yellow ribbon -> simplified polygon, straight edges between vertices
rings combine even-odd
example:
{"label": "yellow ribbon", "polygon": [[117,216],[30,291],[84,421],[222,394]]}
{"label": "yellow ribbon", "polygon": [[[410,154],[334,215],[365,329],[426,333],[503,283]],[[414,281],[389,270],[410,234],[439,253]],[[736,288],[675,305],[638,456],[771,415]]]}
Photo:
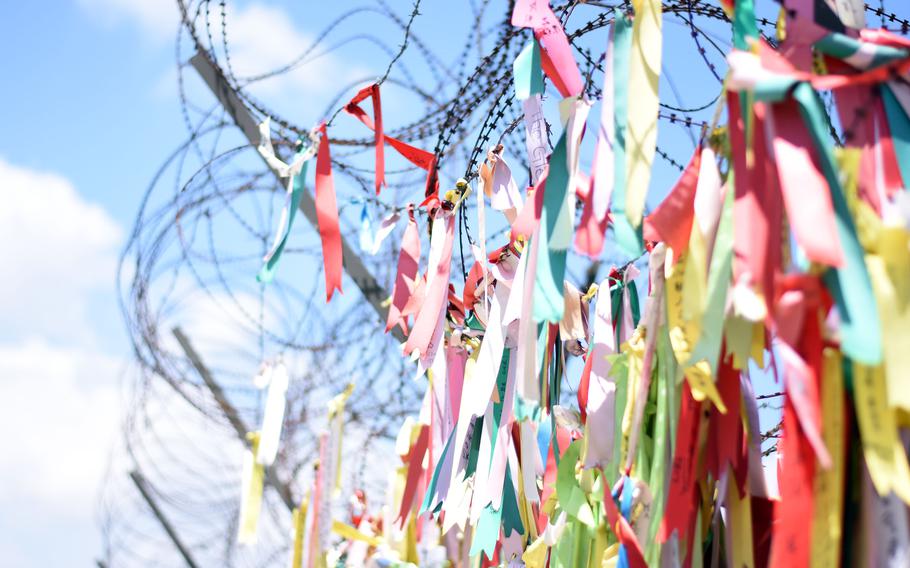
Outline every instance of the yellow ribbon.
{"label": "yellow ribbon", "polygon": [[305,527],[311,492],[308,490],[303,500],[298,508],[295,508],[292,514],[292,520],[294,528],[294,535],[293,552],[291,568],[301,568],[302,566]]}
{"label": "yellow ribbon", "polygon": [[257,457],[260,439],[260,432],[252,432],[247,434],[247,438],[250,442],[250,448],[245,452],[242,479],[242,496],[241,503],[238,542],[242,544],[253,544],[257,541],[258,520],[260,514],[263,490],[264,474],[264,466],[257,461]]}
{"label": "yellow ribbon", "polygon": [[910,467],[902,444],[898,436],[897,423],[894,409],[888,405],[886,385],[882,366],[871,367],[854,363],[854,385],[856,413],[865,457],[872,482],[879,495],[886,496],[891,490],[906,503],[910,503]]}
{"label": "yellow ribbon", "polygon": [[629,66],[629,96],[628,123],[626,139],[626,168],[627,172],[626,193],[626,215],[633,227],[638,227],[641,223],[656,148],[659,105],[658,88],[661,68],[662,34],[661,30],[662,12],[662,0],[632,0],[635,16],[633,25]]}
{"label": "yellow ribbon", "polygon": [[821,568],[838,565],[840,557],[843,502],[844,467],[845,463],[843,446],[846,433],[844,427],[844,388],[841,355],[837,350],[829,347],[824,350],[821,388],[822,436],[831,458],[831,467],[827,469],[816,467],[814,481],[811,562],[812,568]]}
{"label": "yellow ribbon", "polygon": [[365,542],[372,546],[379,546],[384,540],[380,537],[367,535],[354,527],[335,519],[332,523],[332,531],[346,540]]}

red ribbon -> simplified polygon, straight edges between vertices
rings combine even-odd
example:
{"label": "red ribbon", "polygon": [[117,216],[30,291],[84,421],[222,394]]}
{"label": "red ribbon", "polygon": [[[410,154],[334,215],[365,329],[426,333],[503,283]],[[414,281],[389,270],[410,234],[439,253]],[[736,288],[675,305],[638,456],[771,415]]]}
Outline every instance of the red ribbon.
{"label": "red ribbon", "polygon": [[670,482],[665,515],[662,520],[658,537],[659,542],[666,542],[676,529],[680,542],[687,542],[687,535],[696,511],[696,474],[698,447],[698,436],[701,420],[700,403],[693,398],[687,382],[683,388],[675,449],[670,472]]}
{"label": "red ribbon", "polygon": [[[383,132],[380,91],[378,83],[361,89],[355,96],[343,109],[359,120],[366,126],[375,132],[376,156],[376,193],[379,194],[381,185],[386,185],[384,174],[384,145],[387,141],[394,148],[406,159],[416,166],[428,172],[425,193],[426,200],[420,206],[436,203],[438,191],[437,160],[435,154],[419,149],[393,137],[385,136]],[[358,104],[368,97],[372,97],[373,111],[376,124]]]}
{"label": "red ribbon", "polygon": [[403,312],[409,300],[416,285],[421,246],[419,233],[414,215],[414,208],[412,204],[408,206],[408,223],[403,236],[398,262],[397,273],[392,293],[392,303],[389,309],[386,328],[386,333],[395,326],[399,325],[404,333],[408,334],[407,317]]}
{"label": "red ribbon", "polygon": [[[380,193],[381,186],[386,185],[384,174],[384,138],[379,84],[374,84],[360,90],[350,102],[345,106],[344,110],[357,118],[370,129],[374,130],[376,154],[375,173],[375,183],[376,195]],[[375,124],[358,105],[368,97],[371,97]]]}
{"label": "red ribbon", "polygon": [[677,260],[687,247],[694,218],[694,201],[697,185],[702,149],[698,146],[685,170],[669,194],[653,212],[645,218],[643,230],[643,239],[650,241],[662,241],[674,251],[674,260]]}
{"label": "red ribbon", "polygon": [[[624,546],[628,563],[631,568],[647,568],[647,564],[644,557],[640,544],[634,531],[627,520],[621,516],[611,493],[612,492],[605,478],[603,481],[604,491],[604,504],[606,516],[610,527],[616,535],[620,545]],[[622,483],[631,483],[631,480],[627,478]]]}
{"label": "red ribbon", "polygon": [[780,500],[775,503],[769,566],[809,566],[812,535],[814,462],[815,455],[805,436],[800,435],[797,414],[788,396],[784,404],[782,437],[779,449],[780,466],[778,475],[780,488]]}
{"label": "red ribbon", "polygon": [[329,141],[326,130],[325,122],[319,128],[321,139],[317,154],[315,190],[317,221],[322,243],[324,261],[327,301],[330,301],[336,288],[342,294],[342,249],[337,204],[332,174]]}
{"label": "red ribbon", "polygon": [[771,106],[774,122],[774,138],[772,142],[779,174],[779,180],[788,216],[797,239],[809,259],[828,266],[841,267],[845,261],[838,234],[828,183],[818,167],[813,142],[803,123],[799,108],[795,101],[789,100]]}
{"label": "red ribbon", "polygon": [[740,497],[745,495],[745,484],[748,473],[748,456],[741,410],[740,374],[728,359],[725,351],[719,365],[717,384],[719,393],[727,409],[727,414],[720,413],[716,406],[712,406],[709,421],[709,435],[707,447],[707,470],[711,472],[715,480],[720,478],[722,473],[730,466],[735,477]]}
{"label": "red ribbon", "polygon": [[781,266],[781,235],[782,201],[776,183],[777,177],[773,163],[767,156],[764,136],[766,104],[757,102],[752,108],[754,112],[750,143],[754,153],[754,160],[749,164],[746,155],[747,144],[745,139],[744,120],[740,107],[740,96],[736,93],[728,93],[728,112],[734,172],[735,201],[734,206],[734,275],[737,283],[744,273],[748,273],[752,282],[760,287],[766,299],[774,295],[774,278]]}
{"label": "red ribbon", "polygon": [[416,500],[418,486],[424,473],[424,469],[423,462],[429,446],[429,426],[425,424],[421,426],[418,437],[405,459],[408,465],[408,473],[397,520],[401,523],[402,528],[408,515],[416,505]]}

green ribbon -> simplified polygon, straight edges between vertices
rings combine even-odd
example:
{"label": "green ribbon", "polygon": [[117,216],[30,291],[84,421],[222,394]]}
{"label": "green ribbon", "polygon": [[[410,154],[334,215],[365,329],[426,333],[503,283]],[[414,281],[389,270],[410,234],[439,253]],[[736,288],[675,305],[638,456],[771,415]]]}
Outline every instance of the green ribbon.
{"label": "green ribbon", "polygon": [[510,467],[507,466],[505,474],[505,482],[503,492],[503,499],[501,507],[502,511],[502,523],[503,531],[506,537],[510,536],[514,531],[524,536],[525,530],[521,518],[515,486],[513,481]]}
{"label": "green ribbon", "polygon": [[733,32],[734,48],[741,50],[749,50],[749,43],[747,39],[758,39],[759,33],[755,17],[754,0],[737,0],[734,7],[733,28]]}
{"label": "green ribbon", "polygon": [[822,102],[809,83],[800,83],[793,91],[794,98],[799,104],[801,114],[814,142],[830,192],[835,211],[838,235],[845,257],[845,265],[838,268],[827,268],[823,278],[837,305],[841,323],[841,347],[843,352],[852,359],[864,364],[873,366],[881,363],[883,359],[881,329],[877,308],[865,262],[863,250],[859,242],[841,185],[827,133],[825,129],[826,115]]}
{"label": "green ribbon", "polygon": [[457,429],[453,429],[445,444],[443,451],[439,457],[420,509],[419,514],[422,514],[428,511],[433,498],[436,493],[436,489],[443,465],[446,459],[447,455],[451,450],[451,446]]}
{"label": "green ribbon", "polygon": [[863,48],[872,50],[872,60],[864,69],[871,69],[906,58],[910,52],[904,49],[864,42],[841,33],[829,33],[814,43],[814,48],[826,55],[843,60],[847,59]]}
{"label": "green ribbon", "polygon": [[661,547],[656,538],[664,512],[666,500],[666,491],[668,480],[666,467],[672,456],[671,439],[671,421],[670,416],[673,399],[671,392],[675,387],[674,380],[675,376],[674,369],[676,362],[670,344],[667,325],[659,329],[655,355],[657,370],[656,384],[657,404],[653,436],[652,466],[648,483],[652,496],[651,514],[645,553],[648,564],[654,566],[659,565]]}
{"label": "green ribbon", "polygon": [[626,152],[625,145],[628,115],[628,93],[629,63],[632,41],[632,20],[617,9],[614,27],[614,43],[613,60],[606,63],[613,66],[614,88],[614,186],[611,202],[614,235],[618,244],[623,251],[632,256],[639,256],[643,252],[642,227],[633,227],[626,215]]}
{"label": "green ribbon", "polygon": [[[300,203],[307,171],[307,166],[308,162],[304,162],[299,174],[294,176],[292,182],[292,189],[286,225],[284,232],[274,252],[262,267],[256,277],[257,281],[264,283],[268,283],[272,281],[279,261],[282,255],[285,246]],[[298,149],[291,163],[293,163],[305,153],[307,149],[298,140]]]}
{"label": "green ribbon", "polygon": [[689,361],[694,364],[705,359],[716,376],[723,337],[724,320],[728,288],[732,279],[733,235],[733,191],[727,191],[715,240],[708,274],[707,291],[708,302],[701,320],[701,333],[696,344],[692,350]]}
{"label": "green ribbon", "polygon": [[594,515],[585,493],[581,488],[575,474],[581,446],[581,441],[575,440],[565,450],[557,469],[556,492],[560,508],[571,517],[580,521],[586,525],[594,526]]}
{"label": "green ribbon", "polygon": [[544,90],[540,48],[536,40],[532,39],[523,49],[513,62],[513,74],[516,97],[520,100],[528,99],[531,95],[543,94]]}
{"label": "green ribbon", "polygon": [[565,222],[572,223],[571,217],[567,215],[568,205],[566,197],[570,180],[567,159],[567,130],[565,126],[550,158],[539,228],[538,259],[537,270],[535,275],[533,297],[533,317],[536,322],[548,321],[555,324],[562,319],[565,307],[563,282],[565,275],[567,251],[556,249],[552,246],[554,235],[563,230]]}

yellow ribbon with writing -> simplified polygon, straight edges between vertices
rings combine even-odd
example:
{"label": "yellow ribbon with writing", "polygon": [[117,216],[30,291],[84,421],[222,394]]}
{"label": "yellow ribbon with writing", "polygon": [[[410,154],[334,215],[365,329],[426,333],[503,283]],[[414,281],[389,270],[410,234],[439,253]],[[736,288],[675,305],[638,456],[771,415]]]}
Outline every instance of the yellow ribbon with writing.
{"label": "yellow ribbon with writing", "polygon": [[844,391],[841,355],[839,351],[829,347],[824,350],[823,359],[821,392],[822,438],[831,458],[831,467],[827,469],[817,466],[815,470],[814,485],[812,532],[811,567],[820,568],[838,565],[840,557],[843,504],[843,490],[845,461],[843,444],[847,434],[844,427]]}

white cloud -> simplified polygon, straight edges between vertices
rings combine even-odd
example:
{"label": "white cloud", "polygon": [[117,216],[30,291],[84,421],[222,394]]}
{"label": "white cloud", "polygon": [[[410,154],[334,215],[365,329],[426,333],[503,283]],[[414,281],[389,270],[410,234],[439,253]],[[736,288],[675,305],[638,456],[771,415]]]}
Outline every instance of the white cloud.
{"label": "white cloud", "polygon": [[78,0],[79,4],[89,13],[105,25],[117,25],[125,22],[139,27],[149,39],[160,42],[174,38],[179,20],[179,14],[176,2],[169,0]]}
{"label": "white cloud", "polygon": [[[100,206],[86,201],[67,180],[57,175],[16,167],[0,158],[0,181],[5,203],[0,209],[0,266],[6,267],[0,283],[0,321],[5,322],[0,335],[0,428],[8,437],[6,459],[0,460],[0,510],[16,512],[14,524],[6,528],[0,521],[0,549],[10,550],[16,566],[48,566],[75,562],[86,566],[99,551],[98,531],[93,521],[94,503],[120,419],[118,377],[122,361],[98,346],[112,340],[98,336],[106,318],[115,317],[114,276],[123,231]],[[52,538],[64,544],[54,548],[45,546]],[[67,551],[63,557],[53,550]]]}
{"label": "white cloud", "polygon": [[[0,345],[0,396],[5,408],[0,414],[0,431],[13,433],[15,449],[0,468],[0,508],[7,510],[12,501],[23,499],[39,503],[57,503],[54,509],[57,514],[84,520],[86,511],[90,512],[120,418],[116,380],[120,367],[116,358],[87,350],[51,346],[44,339],[32,338],[19,343]],[[6,490],[16,487],[15,493]]]}
{"label": "white cloud", "polygon": [[89,323],[91,294],[98,292],[110,292],[113,284],[122,230],[100,206],[85,201],[67,180],[55,174],[33,171],[14,166],[0,159],[0,184],[4,197],[4,205],[0,209],[0,266],[4,266],[4,277],[0,279],[0,318],[6,325],[0,333],[0,338],[6,338],[11,331],[21,336],[38,335],[55,339],[85,341],[88,335],[84,326]]}

